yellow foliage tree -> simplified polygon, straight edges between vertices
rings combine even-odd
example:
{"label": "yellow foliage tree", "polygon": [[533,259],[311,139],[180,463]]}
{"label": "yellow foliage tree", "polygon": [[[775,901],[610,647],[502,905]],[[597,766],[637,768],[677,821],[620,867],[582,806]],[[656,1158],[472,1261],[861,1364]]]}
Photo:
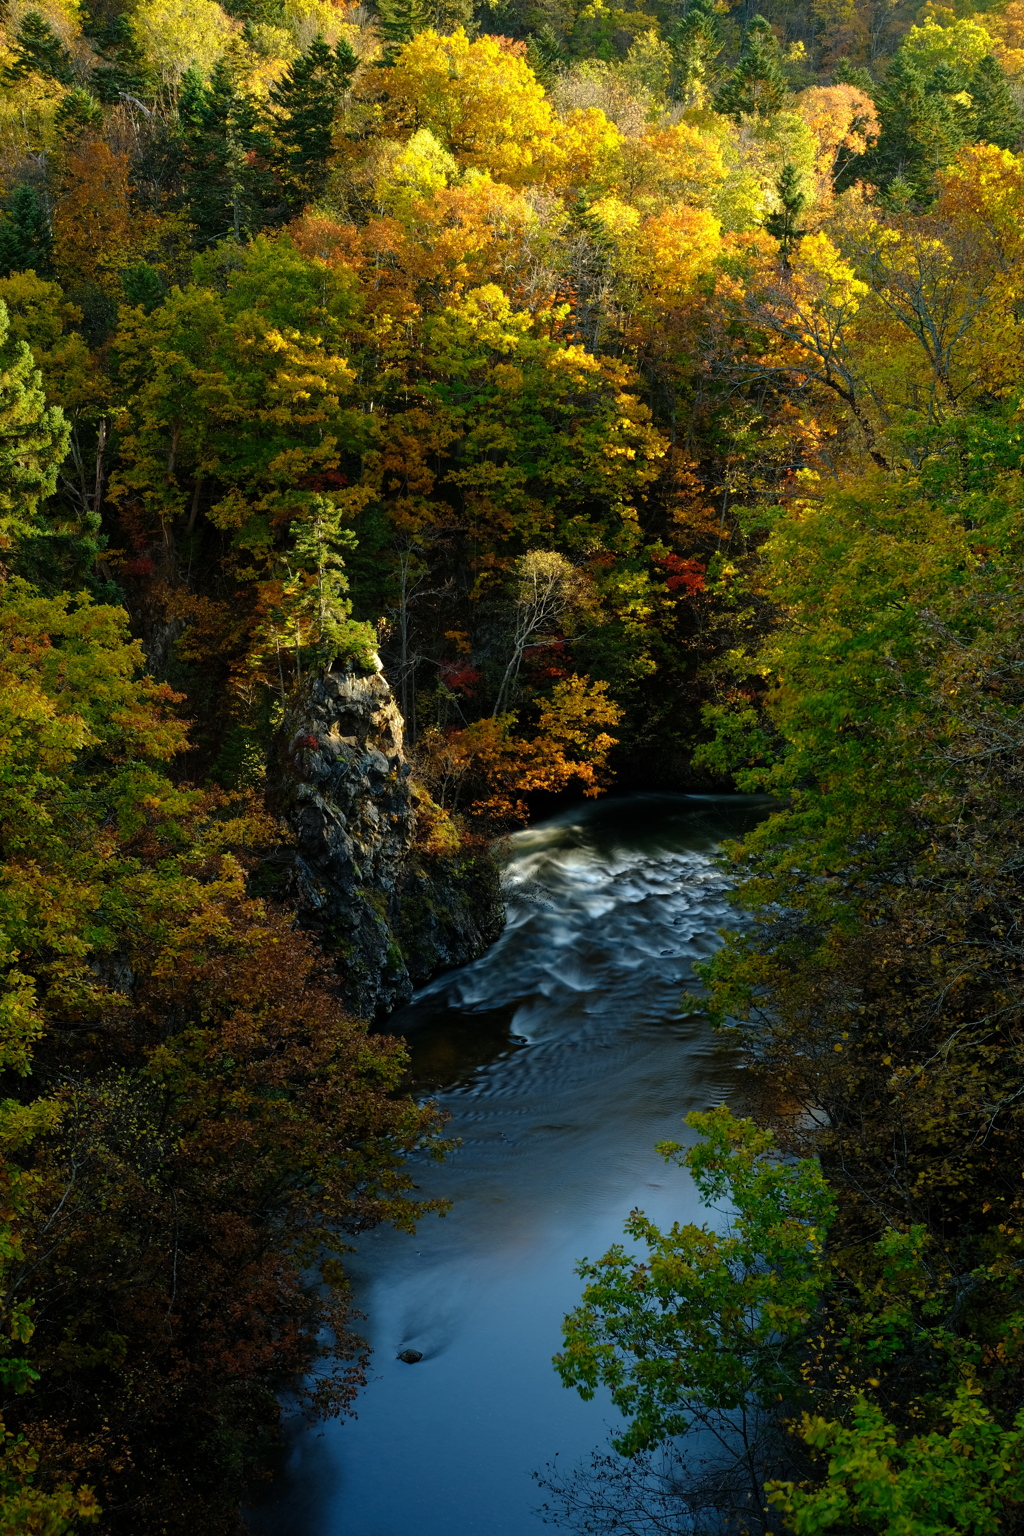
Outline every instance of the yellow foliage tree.
{"label": "yellow foliage tree", "polygon": [[401,51],[394,66],[387,73],[388,117],[411,132],[425,127],[451,152],[460,166],[487,171],[495,178],[518,184],[534,180],[555,139],[557,115],[522,53],[494,37],[484,36],[471,41],[461,27],[448,37],[429,29],[416,35]]}
{"label": "yellow foliage tree", "polygon": [[215,0],[142,0],[134,12],[134,29],[164,85],[174,88],[189,67],[206,76],[226,50],[233,36],[241,32],[240,24],[233,21]]}

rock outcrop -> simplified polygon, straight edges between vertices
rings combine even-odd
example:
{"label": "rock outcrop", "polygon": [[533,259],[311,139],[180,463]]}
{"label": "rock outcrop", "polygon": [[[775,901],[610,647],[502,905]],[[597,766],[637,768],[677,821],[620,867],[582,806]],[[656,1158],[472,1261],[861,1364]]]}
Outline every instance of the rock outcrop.
{"label": "rock outcrop", "polygon": [[295,837],[286,855],[285,883],[304,924],[317,931],[336,964],[341,991],[352,1010],[367,1017],[389,1012],[407,1002],[414,988],[432,975],[475,958],[500,933],[503,917],[497,871],[486,849],[468,847],[414,779],[403,749],[403,721],[384,676],[335,670],[309,683],[282,727],[275,797]]}

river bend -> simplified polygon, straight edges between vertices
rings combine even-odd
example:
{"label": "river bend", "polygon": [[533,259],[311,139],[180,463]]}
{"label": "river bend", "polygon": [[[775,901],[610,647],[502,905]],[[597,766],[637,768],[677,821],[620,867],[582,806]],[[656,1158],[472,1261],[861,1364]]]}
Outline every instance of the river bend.
{"label": "river bend", "polygon": [[[451,1215],[426,1220],[414,1237],[382,1230],[361,1238],[351,1269],[375,1357],[356,1417],[295,1436],[287,1468],[254,1524],[261,1536],[540,1536],[539,1493],[530,1475],[556,1458],[561,1465],[583,1459],[604,1440],[615,1416],[607,1401],[583,1402],[560,1386],[551,1366],[563,1314],[579,1297],[575,1260],[597,1255],[620,1237],[623,1220],[634,1205],[663,1222],[703,1218],[686,1171],[667,1167],[652,1149],[661,1138],[687,1139],[681,1116],[723,1101],[736,1073],[701,1017],[680,1018],[678,1001],[696,962],[718,947],[718,929],[736,924],[713,849],[724,836],[738,835],[765,812],[757,800],[635,794],[574,809],[509,839],[506,871],[508,922],[503,935],[480,960],[429,985],[388,1026],[409,1036],[417,1093],[439,1098],[462,1145],[442,1166],[424,1161],[415,1174],[421,1190],[453,1200]],[[395,1358],[405,1348],[422,1352],[422,1362],[408,1366]]]}

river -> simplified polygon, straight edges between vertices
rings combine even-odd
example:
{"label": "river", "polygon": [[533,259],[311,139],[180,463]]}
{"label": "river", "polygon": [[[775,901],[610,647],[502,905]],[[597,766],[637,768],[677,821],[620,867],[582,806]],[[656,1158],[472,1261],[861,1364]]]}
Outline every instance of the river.
{"label": "river", "polygon": [[[580,1461],[604,1441],[616,1417],[608,1401],[583,1402],[560,1385],[549,1360],[560,1344],[560,1319],[580,1296],[574,1262],[606,1251],[634,1205],[661,1221],[704,1219],[686,1171],[667,1166],[653,1149],[657,1140],[691,1138],[680,1118],[726,1099],[737,1070],[702,1017],[680,1017],[678,1003],[694,962],[714,952],[720,928],[736,924],[713,849],[724,836],[738,835],[764,814],[763,801],[636,794],[574,809],[510,838],[506,872],[508,923],[503,935],[480,960],[429,985],[388,1026],[408,1036],[417,1094],[439,1098],[462,1145],[442,1166],[423,1161],[415,1176],[423,1193],[452,1199],[450,1215],[426,1219],[414,1237],[381,1230],[362,1238],[350,1267],[374,1357],[357,1416],[293,1435],[286,1469],[252,1523],[259,1536],[537,1536],[544,1529],[533,1471]],[[423,1353],[412,1366],[395,1358],[409,1348]]]}

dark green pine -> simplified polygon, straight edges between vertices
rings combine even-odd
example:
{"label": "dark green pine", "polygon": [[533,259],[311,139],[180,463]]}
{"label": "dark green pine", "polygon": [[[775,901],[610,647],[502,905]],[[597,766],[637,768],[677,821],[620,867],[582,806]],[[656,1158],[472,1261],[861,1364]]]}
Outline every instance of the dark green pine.
{"label": "dark green pine", "polygon": [[58,106],[54,119],[56,127],[65,141],[73,141],[86,131],[99,129],[103,122],[103,110],[101,104],[91,92],[80,87],[75,87],[64,98]]}
{"label": "dark green pine", "polygon": [[549,22],[543,22],[527,39],[527,59],[535,75],[547,87],[553,86],[561,69],[566,63],[564,45],[555,30]]}
{"label": "dark green pine", "polygon": [[740,60],[715,98],[714,105],[717,111],[738,120],[745,116],[755,116],[766,119],[778,112],[785,102],[788,92],[779,46],[771,27],[765,18],[757,15],[750,23],[746,33]]}
{"label": "dark green pine", "polygon": [[377,29],[384,45],[380,63],[382,67],[390,67],[395,63],[401,48],[420,32],[432,26],[434,19],[431,9],[425,0],[377,0]]}
{"label": "dark green pine", "polygon": [[714,8],[714,0],[691,0],[685,15],[668,29],[667,37],[673,58],[672,96],[678,98],[702,83],[707,83],[714,69],[715,62],[723,46],[718,17]]}
{"label": "dark green pine", "polygon": [[979,62],[967,83],[967,89],[972,101],[969,117],[969,132],[972,140],[991,143],[1003,149],[1017,150],[1024,139],[1024,118],[1011,92],[1004,72],[996,59],[989,54]]}
{"label": "dark green pine", "polygon": [[0,275],[7,276],[12,272],[32,269],[42,273],[48,269],[52,242],[49,223],[41,198],[35,188],[23,183],[16,187],[11,195],[8,214],[0,223]]}
{"label": "dark green pine", "polygon": [[839,183],[844,187],[858,180],[877,186],[884,195],[897,185],[902,199],[905,193],[914,202],[925,204],[934,196],[935,173],[952,159],[965,137],[960,105],[952,99],[959,81],[934,70],[927,79],[900,49],[893,58],[882,85],[876,88],[875,99],[880,125],[879,139],[862,155],[854,157],[844,169]]}
{"label": "dark green pine", "polygon": [[35,74],[69,86],[74,82],[75,74],[72,56],[65,45],[38,11],[32,10],[25,15],[17,31],[13,47],[13,60],[3,71],[3,82],[9,84],[16,84]]}
{"label": "dark green pine", "polygon": [[283,212],[280,195],[269,164],[274,145],[263,127],[254,103],[236,90],[227,64],[217,61],[207,87],[191,73],[184,77],[178,105],[179,124],[184,144],[182,160],[183,201],[192,224],[197,245],[205,247],[225,238],[246,239],[276,220]]}
{"label": "dark green pine", "polygon": [[319,35],[307,51],[294,61],[282,79],[269,93],[277,112],[273,130],[278,142],[277,159],[287,184],[291,202],[296,209],[318,195],[323,189],[333,142],[334,121],[340,97],[347,91],[358,62],[351,48],[341,39],[333,49]]}
{"label": "dark green pine", "polygon": [[162,303],[167,294],[167,288],[158,271],[147,261],[139,261],[123,271],[120,278],[127,302],[131,305],[141,307],[148,315]]}
{"label": "dark green pine", "polygon": [[138,43],[130,19],[124,15],[115,18],[99,40],[99,50],[104,62],[94,70],[90,79],[90,90],[104,104],[112,104],[124,98],[136,99],[145,102],[153,99],[157,92],[157,82]]}
{"label": "dark green pine", "polygon": [[806,196],[801,188],[801,179],[795,166],[788,162],[783,168],[776,187],[781,208],[764,220],[764,226],[768,233],[778,241],[783,265],[788,269],[790,256],[794,247],[807,231],[799,226],[799,218],[806,204]]}
{"label": "dark green pine", "polygon": [[55,490],[58,472],[68,450],[70,431],[60,406],[47,406],[41,378],[27,342],[14,340],[9,333],[9,318],[6,306],[0,303],[0,539],[8,549],[11,542],[41,532],[35,518],[41,501]]}

